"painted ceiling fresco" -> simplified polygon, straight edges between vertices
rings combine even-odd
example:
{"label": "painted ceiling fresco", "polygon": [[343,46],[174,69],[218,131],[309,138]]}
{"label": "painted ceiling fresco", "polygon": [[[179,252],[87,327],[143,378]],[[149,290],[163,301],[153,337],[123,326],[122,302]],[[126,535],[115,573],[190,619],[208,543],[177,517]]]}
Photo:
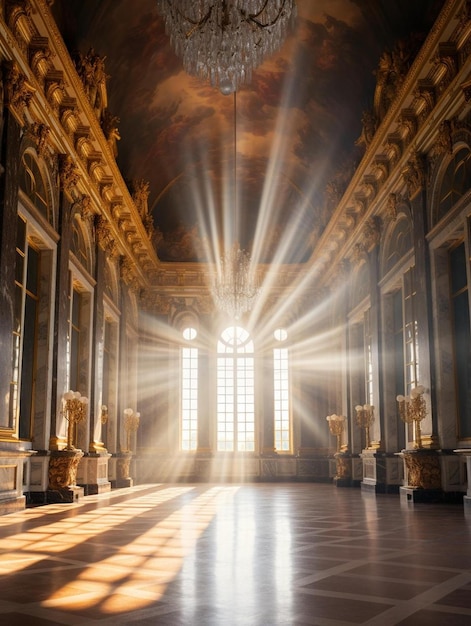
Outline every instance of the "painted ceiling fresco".
{"label": "painted ceiling fresco", "polygon": [[109,110],[119,118],[118,165],[126,181],[141,180],[149,183],[149,204],[156,230],[153,242],[162,261],[212,260],[213,251],[235,238],[260,261],[301,262],[308,259],[332,208],[326,200],[326,190],[333,181],[348,181],[365,148],[361,143],[363,113],[372,107],[378,67],[382,54],[402,39],[424,37],[443,3],[432,0],[297,0],[297,19],[281,50],[256,70],[250,84],[242,87],[235,96],[224,96],[214,88],[186,74],[171,47],[154,0],[55,0],[53,9],[69,51],[86,53],[91,48],[105,60]]}

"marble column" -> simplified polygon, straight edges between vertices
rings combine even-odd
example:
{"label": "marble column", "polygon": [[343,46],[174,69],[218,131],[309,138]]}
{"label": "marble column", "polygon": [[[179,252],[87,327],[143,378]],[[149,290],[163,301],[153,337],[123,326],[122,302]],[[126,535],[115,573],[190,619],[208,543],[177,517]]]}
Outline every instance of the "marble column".
{"label": "marble column", "polygon": [[418,330],[418,348],[420,356],[420,380],[415,382],[424,386],[426,390],[426,399],[429,410],[427,418],[422,422],[422,442],[425,448],[437,448],[438,444],[434,425],[436,417],[432,414],[433,399],[431,395],[434,388],[434,374],[432,366],[432,317],[430,261],[429,250],[426,237],[427,229],[426,219],[427,205],[427,199],[424,185],[420,185],[411,195],[411,204],[414,242],[415,272],[415,312]]}
{"label": "marble column", "polygon": [[51,450],[60,450],[65,444],[65,421],[61,419],[62,395],[67,389],[67,362],[69,311],[70,302],[69,265],[71,238],[71,201],[62,188],[59,195],[59,220],[58,229],[61,234],[57,247],[57,267],[55,301],[54,332],[53,361],[53,380],[51,410],[51,426],[49,446]]}

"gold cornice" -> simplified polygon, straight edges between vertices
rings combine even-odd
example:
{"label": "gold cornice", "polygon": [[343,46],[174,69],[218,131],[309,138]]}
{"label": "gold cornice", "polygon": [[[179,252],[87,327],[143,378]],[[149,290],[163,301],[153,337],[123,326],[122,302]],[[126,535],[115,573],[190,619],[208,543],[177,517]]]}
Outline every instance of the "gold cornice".
{"label": "gold cornice", "polygon": [[[434,120],[425,124],[423,118],[418,123],[417,116],[418,112],[411,108],[417,93],[417,88],[432,80],[433,68],[429,62],[439,50],[442,43],[447,43],[456,39],[459,29],[455,18],[464,4],[451,0],[447,0],[426,40],[411,66],[394,100],[383,119],[325,229],[319,238],[308,264],[317,282],[329,282],[336,264],[340,259],[349,257],[361,237],[361,230],[366,221],[387,204],[388,195],[392,192],[399,193],[405,183],[401,173],[411,157],[411,152],[406,149],[407,145],[413,144],[415,149],[425,150],[421,145],[430,142],[431,131],[430,127]],[[373,198],[364,195],[365,188],[364,184],[370,172],[374,174],[379,157],[384,160],[384,156],[388,157],[388,176],[378,181],[377,195]],[[336,232],[347,214],[353,211],[357,221],[350,238],[338,249],[329,246],[330,241],[337,238]],[[439,110],[438,116],[442,114],[445,107],[459,108],[459,101],[464,99],[463,90],[456,90],[456,99],[441,101],[439,96],[434,111]],[[453,79],[461,84],[465,82],[470,72],[469,64],[464,61]],[[363,194],[361,211],[356,210],[357,201]],[[384,147],[388,142],[390,146],[390,153],[385,155]],[[464,48],[466,41],[462,37],[460,45]],[[397,130],[401,125],[401,119],[403,136]],[[436,79],[433,85],[437,88]]]}
{"label": "gold cornice", "polygon": [[[81,177],[77,184],[76,195],[86,194],[90,196],[95,207],[108,221],[118,246],[131,258],[135,281],[145,287],[160,263],[137,210],[111,152],[110,147],[84,91],[83,86],[50,12],[49,4],[44,0],[32,0],[28,3],[19,2],[21,10],[15,23],[21,22],[23,28],[15,30],[15,36],[9,37],[7,26],[3,35],[12,44],[11,48],[22,72],[28,66],[29,72],[26,78],[36,90],[30,109],[31,123],[47,120],[50,125],[50,143],[58,153],[68,154],[74,159]],[[119,229],[110,212],[110,198],[120,197],[127,210],[132,228],[140,239],[140,245],[134,248],[136,255],[127,243],[127,233]],[[31,43],[36,52],[40,43],[44,52],[40,60],[28,51]],[[84,126],[90,131],[88,136],[82,136],[78,143],[76,133]],[[98,160],[97,154],[101,154],[100,167],[96,167]],[[46,40],[49,44],[45,53]],[[31,61],[34,67],[27,65]],[[52,122],[55,116],[57,123]]]}

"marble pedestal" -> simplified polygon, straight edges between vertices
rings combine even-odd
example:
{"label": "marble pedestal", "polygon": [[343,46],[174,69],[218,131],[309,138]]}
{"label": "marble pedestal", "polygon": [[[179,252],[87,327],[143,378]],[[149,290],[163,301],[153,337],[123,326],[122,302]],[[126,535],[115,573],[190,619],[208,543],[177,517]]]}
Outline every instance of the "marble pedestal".
{"label": "marble pedestal", "polygon": [[85,495],[93,495],[107,492],[111,490],[111,483],[108,478],[108,461],[112,454],[105,453],[93,453],[85,454],[80,461],[77,471],[77,484],[83,488]]}
{"label": "marble pedestal", "polygon": [[399,493],[399,489],[402,483],[403,476],[402,463],[395,454],[387,453],[381,451],[364,449],[361,454],[363,473],[361,488],[362,492],[374,493]]}
{"label": "marble pedestal", "polygon": [[112,459],[110,459],[111,465],[111,475],[110,477],[112,489],[131,487],[133,486],[133,480],[130,475],[130,467],[132,456],[132,452],[120,452],[112,455]]}
{"label": "marble pedestal", "polygon": [[334,455],[336,467],[336,473],[333,479],[333,482],[336,487],[352,487],[352,458],[350,454],[346,452],[338,452]]}
{"label": "marble pedestal", "polygon": [[443,500],[443,491],[442,486],[440,460],[438,452],[435,450],[421,448],[412,450],[404,450],[397,455],[402,458],[404,462],[405,485],[400,487],[400,493],[401,501],[413,503],[420,502],[433,502]]}
{"label": "marble pedestal", "polygon": [[68,503],[77,502],[84,494],[84,489],[76,485],[77,470],[80,460],[83,456],[83,451],[78,449],[64,450],[51,451],[49,460],[48,481],[48,488],[46,494],[46,503]]}

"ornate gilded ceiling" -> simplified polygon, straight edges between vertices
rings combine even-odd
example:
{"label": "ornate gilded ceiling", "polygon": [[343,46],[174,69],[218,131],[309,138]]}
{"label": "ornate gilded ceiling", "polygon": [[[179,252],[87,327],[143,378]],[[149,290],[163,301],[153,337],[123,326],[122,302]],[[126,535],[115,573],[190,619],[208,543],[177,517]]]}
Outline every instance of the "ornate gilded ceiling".
{"label": "ornate gilded ceiling", "polygon": [[[139,184],[148,193],[147,202],[155,226],[154,243],[161,261],[211,260],[216,238],[221,243],[234,221],[234,197],[238,207],[238,237],[245,247],[255,250],[256,259],[264,263],[274,258],[283,263],[298,263],[308,259],[334,208],[336,196],[345,186],[363,153],[368,127],[364,113],[372,108],[381,55],[400,39],[409,39],[413,33],[425,34],[443,2],[430,0],[298,0],[298,16],[294,30],[279,53],[265,62],[254,74],[251,84],[238,91],[236,101],[183,72],[180,60],[174,55],[153,0],[92,0],[56,0],[52,8],[70,52],[85,54],[92,49],[105,63],[110,130],[115,132],[116,161],[134,197]],[[234,138],[238,149],[234,158]]]}

